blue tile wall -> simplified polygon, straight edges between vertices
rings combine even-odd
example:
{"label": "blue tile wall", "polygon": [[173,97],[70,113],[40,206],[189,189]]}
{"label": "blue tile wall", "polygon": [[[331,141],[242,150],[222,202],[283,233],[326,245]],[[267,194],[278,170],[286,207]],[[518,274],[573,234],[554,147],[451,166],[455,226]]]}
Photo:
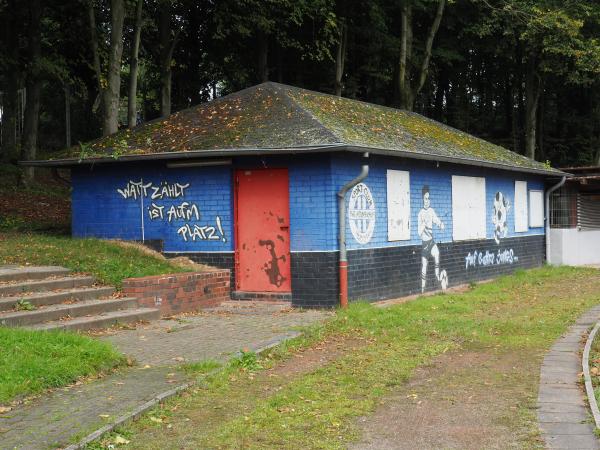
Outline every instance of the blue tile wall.
{"label": "blue tile wall", "polygon": [[[485,177],[486,181],[486,209],[487,239],[494,239],[494,227],[492,223],[492,216],[495,194],[500,190],[509,200],[511,206],[508,213],[508,237],[535,235],[544,234],[544,228],[531,228],[526,232],[514,233],[514,180],[528,181],[528,190],[543,190],[544,186],[541,178],[529,175],[491,169],[420,161],[391,158],[372,157],[368,160],[370,168],[369,175],[363,182],[369,187],[374,199],[376,210],[375,228],[371,240],[366,244],[359,244],[351,233],[349,219],[347,223],[346,241],[348,249],[388,247],[421,244],[417,231],[417,217],[422,205],[422,186],[429,185],[431,206],[444,224],[444,231],[434,226],[434,239],[438,242],[452,242],[452,175]],[[410,175],[411,222],[411,240],[388,242],[387,221],[387,169],[408,171]],[[334,192],[357,175],[362,163],[361,159],[352,155],[334,155],[331,162]],[[327,248],[336,250],[337,244]],[[335,215],[337,225],[337,209]]]}
{"label": "blue tile wall", "polygon": [[[296,252],[337,250],[337,191],[360,172],[362,161],[358,155],[334,154],[261,158],[252,157],[235,159],[233,167],[213,167],[168,169],[162,164],[129,165],[125,164],[87,168],[82,167],[73,170],[73,235],[79,237],[119,238],[129,240],[140,240],[142,236],[141,225],[142,207],[140,198],[124,198],[116,190],[125,188],[129,181],[150,183],[154,186],[177,183],[190,185],[179,198],[155,199],[154,204],[163,207],[163,219],[151,219],[149,208],[152,204],[151,189],[144,199],[144,236],[147,240],[162,239],[164,252],[225,252],[234,250],[233,223],[233,194],[232,171],[239,168],[289,168],[289,181],[291,250]],[[369,160],[370,172],[364,183],[371,189],[376,208],[376,221],[374,233],[369,243],[362,245],[355,240],[347,223],[347,244],[349,249],[389,247],[421,244],[417,231],[417,215],[422,206],[421,188],[426,184],[430,187],[431,205],[445,226],[445,230],[433,229],[436,242],[452,242],[451,175],[477,176],[486,177],[486,209],[487,238],[493,239],[492,211],[495,193],[500,191],[509,199],[511,206],[508,215],[508,237],[544,234],[543,228],[531,229],[524,233],[514,233],[514,180],[528,181],[528,189],[543,189],[543,180],[538,177],[505,171],[422,161],[372,156]],[[409,171],[411,191],[411,240],[388,242],[387,226],[386,173],[388,169]],[[181,205],[183,201],[196,205],[201,217],[187,220],[176,218],[169,222],[167,213],[170,207]],[[195,241],[190,236],[186,241],[178,230],[186,224],[201,227],[214,227],[217,240],[203,239],[199,231]],[[220,218],[223,234],[217,231],[216,216]]]}
{"label": "blue tile wall", "polygon": [[298,158],[289,161],[290,207],[290,238],[292,251],[314,251],[337,248],[337,207],[335,193],[335,189],[331,175],[330,156]]}
{"label": "blue tile wall", "polygon": [[[163,165],[117,165],[92,168],[77,168],[72,175],[73,190],[72,199],[72,230],[75,237],[117,238],[127,240],[142,240],[142,213],[144,225],[144,236],[146,240],[160,239],[164,241],[163,248],[166,252],[183,251],[233,251],[231,167],[224,167],[168,169]],[[164,183],[171,186],[176,183],[188,186],[175,198],[151,198],[154,193],[153,187],[161,188]],[[116,189],[126,189],[130,181],[137,182],[143,181],[144,185],[151,183],[144,196],[125,198]],[[181,206],[185,201],[190,205],[187,211],[191,211],[191,217],[177,217],[172,214],[169,222],[169,210]],[[162,207],[162,218],[151,218],[150,210],[153,206]],[[187,225],[196,230],[195,237],[180,230]],[[222,233],[217,225],[217,216],[220,220]],[[198,211],[192,210],[194,204]],[[216,240],[208,239],[212,235]]]}

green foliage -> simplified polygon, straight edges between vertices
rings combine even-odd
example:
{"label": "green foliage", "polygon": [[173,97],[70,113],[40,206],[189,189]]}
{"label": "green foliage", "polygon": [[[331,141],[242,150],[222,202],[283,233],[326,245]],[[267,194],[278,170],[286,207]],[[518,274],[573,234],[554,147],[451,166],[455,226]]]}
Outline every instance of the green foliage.
{"label": "green foliage", "polygon": [[263,368],[258,361],[257,355],[254,351],[244,350],[241,350],[239,355],[232,359],[231,364],[230,362],[231,367],[253,372]]}
{"label": "green foliage", "polygon": [[37,394],[48,388],[59,387],[73,382],[82,377],[91,376],[110,369],[125,362],[125,358],[116,351],[111,344],[72,333],[57,331],[32,331],[15,328],[0,327],[0,404],[5,404],[16,397]]}
{"label": "green foliage", "polygon": [[15,309],[18,311],[32,311],[36,309],[35,305],[31,304],[30,302],[23,299],[19,299],[15,305]]}
{"label": "green foliage", "polygon": [[79,162],[88,158],[91,154],[91,149],[89,144],[85,143],[79,142]]}
{"label": "green foliage", "polygon": [[27,229],[30,225],[21,218],[13,216],[2,216],[0,219],[0,231],[14,231]]}
{"label": "green foliage", "polygon": [[193,363],[189,363],[182,366],[182,370],[189,374],[198,375],[204,375],[222,367],[222,363],[212,360],[204,360],[197,362]]}
{"label": "green foliage", "polygon": [[[535,59],[535,74],[543,83],[539,124],[539,160],[550,160],[554,165],[595,164],[600,158],[600,81],[600,6],[595,0],[448,0],[434,46],[426,83],[415,102],[415,111],[523,154],[524,147],[524,122],[526,94],[522,91],[529,58]],[[263,74],[257,69],[262,63],[271,80],[331,93],[334,83],[336,53],[343,28],[348,31],[342,80],[343,96],[391,106],[397,104],[397,78],[401,29],[400,10],[403,2],[387,0],[360,1],[356,0],[305,0],[297,1],[221,0],[210,2],[175,0],[169,2],[171,14],[167,19],[171,41],[175,42],[171,63],[173,112],[261,82]],[[71,132],[73,142],[87,142],[100,137],[99,85],[106,87],[105,74],[97,81],[89,41],[90,31],[86,5],[74,0],[62,1],[50,0],[42,10],[41,33],[42,57],[33,62],[29,56],[30,2],[18,2],[10,8],[0,8],[0,22],[19,25],[10,38],[17,44],[0,47],[0,86],[5,93],[13,76],[20,87],[33,75],[42,77],[39,147],[50,158],[61,157],[65,141],[65,87],[70,91]],[[160,22],[162,1],[144,2],[143,15],[144,28],[139,58],[138,111],[146,123],[159,116],[162,83]],[[438,0],[410,0],[412,15],[412,50],[408,70],[415,75],[422,60],[427,35]],[[101,69],[103,75],[109,52],[110,4],[94,0]],[[127,15],[124,38],[123,76],[128,74],[134,1],[126,1]],[[153,133],[149,130],[138,145],[167,151],[180,146],[186,151],[195,141],[153,142]],[[84,159],[99,152],[83,143],[71,149],[70,155]],[[107,156],[117,159],[127,152],[120,132]],[[2,157],[17,159],[18,142]]]}

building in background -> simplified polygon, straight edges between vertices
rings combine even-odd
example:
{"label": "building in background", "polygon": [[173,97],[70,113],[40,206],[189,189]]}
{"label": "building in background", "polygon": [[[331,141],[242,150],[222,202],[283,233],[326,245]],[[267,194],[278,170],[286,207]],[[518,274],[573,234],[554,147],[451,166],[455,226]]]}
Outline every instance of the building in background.
{"label": "building in background", "polygon": [[559,265],[600,265],[600,167],[596,166],[590,167],[569,167],[562,170],[571,174],[567,179],[563,187],[552,194],[550,200],[550,232],[549,263]]}
{"label": "building in background", "polygon": [[378,300],[439,289],[542,265],[545,259],[544,184],[555,184],[564,173],[417,114],[272,83],[265,83],[108,137],[82,147],[60,160],[35,162],[39,165],[72,168],[73,236],[144,241],[170,256],[184,255],[205,264],[232,269],[232,298],[289,298],[295,306],[330,307],[338,304],[340,297],[340,256],[338,192],[368,166],[368,176],[350,188],[343,201],[348,265],[348,296],[350,300]]}

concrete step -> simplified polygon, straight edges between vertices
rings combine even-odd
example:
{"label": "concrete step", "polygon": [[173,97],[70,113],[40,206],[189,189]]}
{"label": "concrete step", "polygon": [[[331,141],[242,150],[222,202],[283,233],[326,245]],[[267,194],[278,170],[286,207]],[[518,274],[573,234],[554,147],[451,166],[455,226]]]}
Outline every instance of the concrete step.
{"label": "concrete step", "polygon": [[137,299],[133,298],[117,298],[119,299],[95,300],[88,300],[67,304],[50,305],[36,310],[28,311],[20,311],[0,313],[0,326],[9,326],[13,327],[33,325],[51,321],[56,321],[63,318],[74,318],[111,312],[120,310],[137,308]]}
{"label": "concrete step", "polygon": [[66,301],[79,301],[103,298],[112,295],[115,290],[113,287],[84,287],[57,291],[55,292],[42,292],[23,295],[17,295],[5,297],[0,297],[0,312],[14,309],[16,305],[19,301],[27,302],[36,307],[54,304],[59,304]]}
{"label": "concrete step", "polygon": [[54,329],[73,330],[83,331],[87,330],[107,328],[114,325],[131,323],[141,321],[145,321],[156,320],[160,318],[160,310],[152,308],[137,308],[110,312],[88,317],[81,317],[70,320],[55,321],[34,325],[27,328],[38,330],[50,330]]}
{"label": "concrete step", "polygon": [[56,266],[14,266],[0,266],[0,283],[16,282],[26,280],[38,280],[56,276],[67,276],[71,271],[67,268]]}
{"label": "concrete step", "polygon": [[70,289],[78,287],[92,286],[95,281],[93,277],[87,276],[82,276],[78,277],[62,277],[37,281],[20,282],[12,284],[0,285],[0,297],[4,297],[18,295],[24,293],[47,291],[62,289]]}

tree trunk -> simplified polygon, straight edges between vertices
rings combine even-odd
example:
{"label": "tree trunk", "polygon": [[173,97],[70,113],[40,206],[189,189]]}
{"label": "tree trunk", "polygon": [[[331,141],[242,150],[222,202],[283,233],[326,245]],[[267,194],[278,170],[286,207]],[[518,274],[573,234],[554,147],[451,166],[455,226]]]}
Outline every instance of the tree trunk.
{"label": "tree trunk", "polygon": [[161,99],[161,117],[168,117],[171,113],[171,87],[172,71],[171,67],[173,54],[179,32],[172,37],[171,26],[171,4],[170,0],[163,0],[160,7],[159,24],[160,46],[160,69],[161,91],[160,97]]}
{"label": "tree trunk", "polygon": [[130,57],[130,73],[128,99],[128,128],[133,128],[137,123],[137,106],[136,102],[137,90],[138,64],[138,57],[142,24],[142,12],[143,0],[137,0],[135,21]]}
{"label": "tree trunk", "polygon": [[[24,117],[24,124],[23,141],[21,151],[21,159],[25,161],[35,160],[37,151],[39,120],[40,100],[41,82],[38,78],[27,82],[26,87],[27,94]],[[24,182],[27,184],[33,181],[34,175],[34,167],[26,167],[24,170]]]}
{"label": "tree trunk", "polygon": [[524,80],[525,76],[523,67],[524,61],[523,49],[521,41],[519,39],[515,39],[516,43],[515,50],[515,62],[516,66],[514,71],[516,79],[515,78],[514,86],[516,86],[516,94],[517,98],[516,103],[517,107],[513,119],[514,141],[514,151],[520,154],[524,154],[525,147],[524,142],[524,128],[526,112],[525,101]]}
{"label": "tree trunk", "polygon": [[407,1],[404,1],[402,5],[401,14],[401,27],[400,48],[400,52],[398,76],[397,86],[399,98],[399,107],[403,109],[408,109],[410,86],[410,78],[407,68],[407,64],[409,47],[408,43],[409,33],[409,17],[410,5],[408,5]]}
{"label": "tree trunk", "polygon": [[64,89],[65,95],[65,144],[66,148],[71,148],[71,87],[67,84]]}
{"label": "tree trunk", "polygon": [[103,137],[118,132],[118,122],[120,91],[120,84],[121,62],[123,47],[123,26],[125,14],[124,0],[111,0],[111,29],[107,81],[107,85],[104,91],[103,124]]}
{"label": "tree trunk", "polygon": [[[430,62],[432,50],[433,42],[439,28],[443,14],[445,5],[445,0],[439,0],[438,6],[434,20],[428,33],[425,45],[425,50],[419,73],[417,85],[411,95],[412,99],[412,103],[423,87],[426,80]],[[413,105],[411,104],[411,109]]]}
{"label": "tree trunk", "polygon": [[536,153],[536,145],[537,113],[541,91],[541,79],[537,69],[537,56],[532,53],[528,56],[526,77],[525,84],[526,105],[525,124],[525,130],[526,134],[525,141],[526,146],[525,151],[525,155],[530,158],[535,159]]}
{"label": "tree trunk", "polygon": [[342,81],[344,70],[346,50],[347,38],[347,25],[344,18],[342,19],[338,45],[337,47],[335,65],[335,78],[334,95],[341,97],[342,91],[343,86]]}
{"label": "tree trunk", "polygon": [[[504,88],[502,105],[504,110],[504,124],[503,126],[504,130],[503,134],[508,137],[514,140],[513,118],[514,114],[514,96],[510,73],[508,71],[505,73],[504,84]],[[514,147],[512,151],[515,151]]]}
{"label": "tree trunk", "polygon": [[[7,56],[5,76],[5,83],[2,96],[2,119],[1,123],[2,129],[2,146],[0,156],[2,160],[7,161],[16,156],[17,148],[17,118],[19,81],[18,58],[18,35],[14,20],[10,16],[4,25],[4,38],[3,42],[6,44]],[[7,7],[7,12],[14,12],[17,7],[14,1],[9,1]]]}
{"label": "tree trunk", "polygon": [[446,97],[446,93],[449,87],[449,82],[448,75],[446,70],[441,70],[438,75],[437,88],[435,93],[434,106],[434,115],[435,119],[441,122],[444,122],[444,109]]}
{"label": "tree trunk", "polygon": [[[41,54],[41,7],[40,0],[31,0],[29,3],[29,14],[30,20],[28,26],[29,68],[26,83],[26,90],[27,94],[24,115],[24,121],[23,140],[21,150],[21,159],[25,161],[35,160],[37,147],[39,118],[41,82],[40,76]],[[34,177],[34,167],[26,167],[23,172],[25,185],[31,183]]]}
{"label": "tree trunk", "polygon": [[536,139],[537,143],[537,157],[539,161],[543,161],[546,159],[544,143],[544,135],[545,131],[544,122],[546,97],[544,93],[543,87],[540,91],[540,97],[538,102],[537,121]]}
{"label": "tree trunk", "polygon": [[257,60],[258,68],[258,74],[260,82],[265,82],[269,81],[268,58],[268,36],[263,32],[259,30],[257,39],[258,51],[258,62]]}
{"label": "tree trunk", "polygon": [[425,44],[423,59],[420,66],[419,71],[416,75],[416,83],[413,88],[411,84],[412,75],[409,67],[412,57],[412,43],[413,39],[412,26],[412,10],[411,6],[407,0],[402,3],[401,14],[401,23],[400,54],[397,87],[400,101],[399,108],[413,111],[415,99],[422,89],[427,78],[431,57],[433,42],[440,25],[445,5],[445,0],[439,0],[435,18],[428,32]]}
{"label": "tree trunk", "polygon": [[92,52],[93,62],[93,67],[96,78],[98,92],[92,107],[92,111],[95,113],[102,102],[104,88],[102,84],[102,75],[99,51],[98,39],[93,0],[88,0],[88,17],[90,28],[90,44]]}

